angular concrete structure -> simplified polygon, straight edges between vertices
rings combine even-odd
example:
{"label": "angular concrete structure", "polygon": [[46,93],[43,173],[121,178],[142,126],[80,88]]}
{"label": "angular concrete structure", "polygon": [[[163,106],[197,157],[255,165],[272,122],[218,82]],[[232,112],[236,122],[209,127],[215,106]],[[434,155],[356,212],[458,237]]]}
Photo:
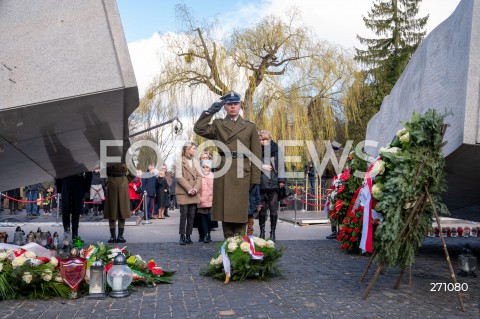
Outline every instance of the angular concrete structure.
{"label": "angular concrete structure", "polygon": [[[462,0],[452,15],[430,33],[420,45],[389,96],[385,97],[380,110],[368,123],[366,139],[379,141],[379,147],[387,145],[392,139],[397,130],[404,126],[400,123],[409,120],[413,111],[423,113],[431,107],[441,112],[453,112],[446,120],[450,126],[446,132],[445,139],[448,143],[443,150],[447,160],[447,179],[449,190],[445,200],[453,214],[474,219],[480,219],[480,199],[478,195],[480,188],[480,118],[479,114],[480,106],[480,1],[470,0]],[[378,153],[378,149],[368,148],[367,152],[373,155]]]}
{"label": "angular concrete structure", "polygon": [[[16,0],[1,0],[0,6],[0,114],[0,190],[4,190],[91,170],[93,165],[100,159],[100,140],[128,140],[128,117],[138,105],[138,91],[118,10],[115,0],[46,0],[38,1]],[[109,156],[119,155],[123,150],[109,149]]]}

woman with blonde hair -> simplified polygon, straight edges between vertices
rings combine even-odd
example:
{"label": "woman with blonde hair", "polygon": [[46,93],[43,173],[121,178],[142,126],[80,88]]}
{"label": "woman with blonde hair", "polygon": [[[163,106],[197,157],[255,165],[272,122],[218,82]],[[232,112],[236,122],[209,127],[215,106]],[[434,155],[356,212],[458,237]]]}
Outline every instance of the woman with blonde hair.
{"label": "woman with blonde hair", "polygon": [[270,237],[274,242],[276,239],[276,227],[278,219],[278,214],[279,192],[280,188],[285,186],[285,179],[278,176],[279,156],[282,156],[279,151],[278,146],[272,139],[272,134],[266,130],[259,130],[258,135],[261,143],[262,153],[262,163],[263,161],[260,180],[260,192],[262,200],[262,206],[259,213],[260,238],[265,238],[265,225],[267,218],[267,210],[270,214],[270,224],[271,228]]}
{"label": "woman with blonde hair", "polygon": [[159,219],[165,219],[164,215],[165,209],[165,208],[170,206],[169,193],[169,188],[167,180],[165,176],[165,172],[161,169],[158,173],[156,183],[156,197],[158,208],[158,214],[153,215],[154,218]]}
{"label": "woman with blonde hair", "polygon": [[179,227],[180,241],[180,245],[192,244],[191,236],[193,227],[194,218],[199,198],[198,194],[201,186],[202,178],[200,172],[196,170],[195,163],[196,159],[194,157],[196,150],[196,145],[192,142],[187,142],[183,147],[181,161],[178,162],[175,168],[175,173],[177,181],[176,186],[176,192],[177,202],[180,208],[180,223]]}

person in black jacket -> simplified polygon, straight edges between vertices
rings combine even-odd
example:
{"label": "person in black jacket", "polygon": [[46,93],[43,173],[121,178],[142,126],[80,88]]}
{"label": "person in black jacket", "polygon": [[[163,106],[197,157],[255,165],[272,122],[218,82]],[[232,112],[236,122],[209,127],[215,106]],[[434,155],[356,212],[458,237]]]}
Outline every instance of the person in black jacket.
{"label": "person in black jacket", "polygon": [[[18,188],[14,188],[16,189],[9,190],[6,192],[9,197],[13,199],[9,199],[9,206],[10,214],[16,214],[18,210],[18,201],[16,201],[20,199],[20,189]],[[12,200],[15,199],[17,200]],[[3,203],[2,206],[3,208]]]}
{"label": "person in black jacket", "polygon": [[89,186],[84,173],[81,174],[73,175],[56,180],[57,192],[61,194],[61,207],[62,219],[64,231],[72,231],[72,239],[78,236],[80,214],[83,210],[83,200]]}
{"label": "person in black jacket", "polygon": [[274,242],[276,239],[276,234],[275,234],[278,217],[279,189],[285,186],[285,179],[278,177],[278,158],[280,155],[278,151],[278,146],[272,139],[272,134],[266,130],[260,130],[258,133],[262,148],[262,171],[260,179],[260,192],[262,199],[262,207],[259,214],[260,237],[265,239],[265,224],[267,216],[267,210],[270,210],[270,220],[271,226],[270,237]]}
{"label": "person in black jacket", "polygon": [[170,206],[169,191],[169,186],[166,178],[165,177],[165,173],[162,169],[158,174],[156,181],[156,200],[158,204],[158,210],[157,214],[153,214],[154,218],[161,219],[165,219],[164,213],[166,209]]}
{"label": "person in black jacket", "polygon": [[146,205],[146,213],[148,218],[151,219],[153,218],[154,209],[156,197],[156,179],[158,172],[153,164],[148,164],[148,171],[142,175],[142,184],[143,190],[147,192],[147,196],[145,197]]}

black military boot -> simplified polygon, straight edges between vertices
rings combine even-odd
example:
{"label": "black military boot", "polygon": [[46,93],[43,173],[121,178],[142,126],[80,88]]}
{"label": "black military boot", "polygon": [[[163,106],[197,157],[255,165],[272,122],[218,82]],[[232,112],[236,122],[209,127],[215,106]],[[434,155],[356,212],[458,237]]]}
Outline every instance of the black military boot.
{"label": "black military boot", "polygon": [[186,243],[189,244],[193,244],[193,240],[192,242],[190,235],[186,235]]}
{"label": "black military boot", "polygon": [[108,243],[116,243],[116,229],[114,228],[110,228],[110,232],[111,236],[109,240],[108,239]]}
{"label": "black military boot", "polygon": [[276,241],[275,230],[276,232],[276,227],[278,219],[278,215],[271,215],[270,218],[271,225],[271,229],[270,236],[271,240],[275,242]]}
{"label": "black military boot", "polygon": [[181,234],[180,237],[180,245],[186,245],[186,236],[183,234]]}
{"label": "black military boot", "polygon": [[260,233],[259,237],[263,239],[265,239],[265,230],[266,214],[264,213],[259,213],[259,219]]}
{"label": "black military boot", "polygon": [[124,228],[119,228],[118,231],[118,237],[116,242],[119,243],[125,243],[126,241],[123,236],[124,230]]}

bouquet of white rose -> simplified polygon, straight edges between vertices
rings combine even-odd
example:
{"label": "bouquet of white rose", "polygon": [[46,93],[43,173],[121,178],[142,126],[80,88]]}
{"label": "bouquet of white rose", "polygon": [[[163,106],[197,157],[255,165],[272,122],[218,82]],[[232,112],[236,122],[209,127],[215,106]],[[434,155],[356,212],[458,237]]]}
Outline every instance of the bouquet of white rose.
{"label": "bouquet of white rose", "polygon": [[231,280],[234,281],[242,281],[248,278],[256,278],[261,280],[265,280],[271,277],[282,275],[277,265],[284,249],[277,249],[274,242],[270,240],[265,240],[261,238],[252,236],[236,236],[227,239],[219,246],[219,250],[213,259],[212,258],[206,268],[201,271],[201,275],[223,280],[227,283]]}

